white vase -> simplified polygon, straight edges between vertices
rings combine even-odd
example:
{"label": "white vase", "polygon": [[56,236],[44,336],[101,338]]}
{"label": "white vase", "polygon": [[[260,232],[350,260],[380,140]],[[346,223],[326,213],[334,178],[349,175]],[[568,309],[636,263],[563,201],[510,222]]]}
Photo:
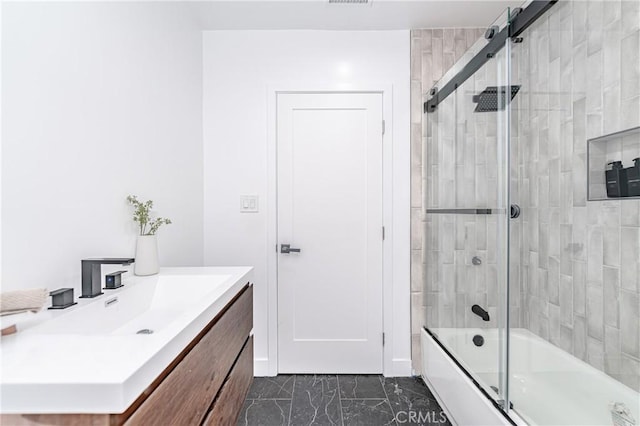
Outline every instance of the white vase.
{"label": "white vase", "polygon": [[157,274],[159,271],[159,267],[157,243],[156,235],[144,235],[137,237],[134,271],[135,275],[143,276]]}

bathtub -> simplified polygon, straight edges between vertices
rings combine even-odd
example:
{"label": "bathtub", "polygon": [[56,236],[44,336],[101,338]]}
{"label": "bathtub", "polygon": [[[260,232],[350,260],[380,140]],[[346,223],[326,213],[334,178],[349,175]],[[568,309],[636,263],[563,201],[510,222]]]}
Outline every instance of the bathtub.
{"label": "bathtub", "polygon": [[0,346],[0,412],[8,414],[18,413],[121,413],[127,409],[216,315],[249,281],[252,267],[212,267],[208,268],[163,268],[159,275],[148,277],[131,277],[124,280],[125,286],[93,299],[79,299],[78,305],[61,311],[45,310],[19,322],[17,334],[3,337]]}
{"label": "bathtub", "polygon": [[[465,412],[465,406],[452,401],[450,395],[455,395],[464,386],[476,387],[476,395],[488,400],[467,377],[460,377],[460,368],[449,362],[449,368],[440,368],[433,379],[429,379],[434,366],[444,366],[442,356],[449,358],[428,333],[423,330],[423,371],[425,378],[433,386],[445,405],[451,406],[450,415],[466,420],[458,424],[501,424],[494,422],[541,425],[611,425],[612,421],[609,403],[622,402],[628,407],[636,421],[640,420],[640,394],[593,367],[525,329],[512,329],[510,335],[510,400],[514,404],[510,420],[498,415],[493,421],[483,417],[470,416]],[[456,356],[459,363],[486,392],[494,398],[498,396],[490,386],[499,387],[498,376],[498,331],[494,329],[453,329],[441,328],[430,330],[447,349]],[[477,412],[493,410],[498,411],[492,403],[477,401],[483,408],[476,408]],[[484,337],[484,344],[478,348],[472,340],[476,334]]]}

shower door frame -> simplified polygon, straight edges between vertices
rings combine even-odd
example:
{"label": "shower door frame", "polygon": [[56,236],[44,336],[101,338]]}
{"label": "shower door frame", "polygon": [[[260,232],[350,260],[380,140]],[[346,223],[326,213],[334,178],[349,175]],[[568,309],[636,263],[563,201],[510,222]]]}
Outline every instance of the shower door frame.
{"label": "shower door frame", "polygon": [[517,8],[513,10],[521,9],[522,10],[510,18],[510,23],[503,30],[498,33],[493,35],[488,44],[464,66],[464,68],[459,72],[440,89],[435,91],[432,89],[430,94],[432,97],[423,104],[423,113],[429,113],[435,111],[437,105],[458,89],[466,80],[472,76],[488,62],[504,47],[506,40],[510,38],[515,39],[560,0],[534,0],[525,9]]}

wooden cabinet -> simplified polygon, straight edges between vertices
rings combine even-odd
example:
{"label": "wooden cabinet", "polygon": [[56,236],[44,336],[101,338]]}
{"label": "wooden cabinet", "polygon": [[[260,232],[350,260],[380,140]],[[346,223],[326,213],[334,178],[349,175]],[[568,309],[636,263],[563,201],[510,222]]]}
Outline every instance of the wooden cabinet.
{"label": "wooden cabinet", "polygon": [[247,342],[232,370],[219,393],[214,403],[203,424],[206,426],[235,425],[240,409],[244,402],[253,379],[253,336]]}
{"label": "wooden cabinet", "polygon": [[138,426],[163,425],[197,426],[203,424],[220,426],[234,425],[253,378],[253,338],[249,336],[253,322],[253,287],[247,284],[233,300],[217,315],[123,414],[75,414],[1,415],[2,424],[21,425],[73,425],[77,424]]}
{"label": "wooden cabinet", "polygon": [[[252,327],[252,287],[248,286],[226,310],[185,356],[150,394],[125,422],[126,426],[151,425],[200,425],[205,417],[226,379],[230,374],[245,344],[253,342],[248,338]],[[242,403],[237,407],[228,407],[240,410]],[[253,365],[249,366],[253,377]]]}

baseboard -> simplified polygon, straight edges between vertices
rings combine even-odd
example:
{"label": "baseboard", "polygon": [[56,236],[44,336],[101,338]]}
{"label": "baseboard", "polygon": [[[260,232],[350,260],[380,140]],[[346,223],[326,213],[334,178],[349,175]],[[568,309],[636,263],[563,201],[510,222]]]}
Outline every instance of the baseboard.
{"label": "baseboard", "polygon": [[392,369],[390,377],[408,377],[412,375],[412,363],[411,359],[396,358],[392,360]]}
{"label": "baseboard", "polygon": [[255,358],[254,361],[254,377],[262,377],[273,376],[276,374],[270,374],[270,367],[268,358]]}
{"label": "baseboard", "polygon": [[[392,360],[392,367],[390,373],[386,376],[393,377],[408,377],[412,375],[412,364],[411,359],[399,359],[401,358]],[[271,372],[269,360],[268,358],[256,358],[254,361],[254,377],[268,377],[277,375],[277,372]]]}

